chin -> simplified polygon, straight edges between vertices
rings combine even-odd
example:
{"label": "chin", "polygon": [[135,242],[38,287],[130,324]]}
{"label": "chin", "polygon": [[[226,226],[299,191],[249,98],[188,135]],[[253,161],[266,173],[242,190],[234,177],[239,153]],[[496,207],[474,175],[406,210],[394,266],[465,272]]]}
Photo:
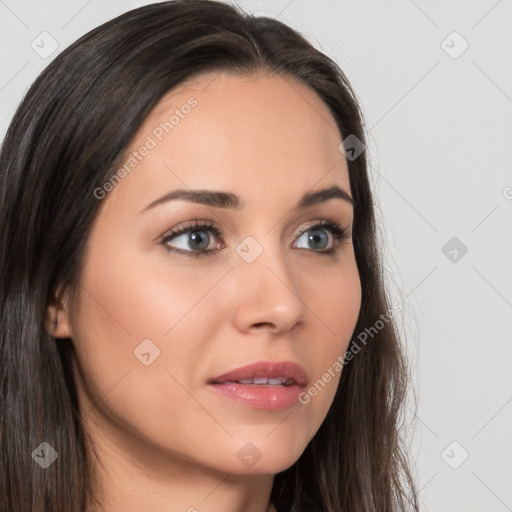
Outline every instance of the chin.
{"label": "chin", "polygon": [[227,451],[222,458],[225,462],[230,459],[231,454],[235,454],[234,464],[230,464],[230,471],[240,474],[277,474],[291,467],[300,457],[304,451],[309,441],[305,439],[304,435],[300,435],[298,430],[293,430],[289,428],[284,428],[282,424],[274,430],[266,428],[262,434],[250,436],[237,436],[236,440],[231,440],[232,449]]}

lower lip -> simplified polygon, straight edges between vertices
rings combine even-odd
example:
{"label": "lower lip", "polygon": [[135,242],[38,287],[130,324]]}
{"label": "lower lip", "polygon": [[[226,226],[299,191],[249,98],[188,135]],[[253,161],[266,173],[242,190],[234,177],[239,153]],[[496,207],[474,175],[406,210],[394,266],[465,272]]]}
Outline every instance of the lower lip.
{"label": "lower lip", "polygon": [[210,384],[207,386],[218,393],[246,406],[257,409],[270,410],[277,410],[284,409],[291,406],[296,403],[303,388],[297,385],[286,386],[280,385],[264,385],[244,384],[229,382],[231,383],[222,383]]}

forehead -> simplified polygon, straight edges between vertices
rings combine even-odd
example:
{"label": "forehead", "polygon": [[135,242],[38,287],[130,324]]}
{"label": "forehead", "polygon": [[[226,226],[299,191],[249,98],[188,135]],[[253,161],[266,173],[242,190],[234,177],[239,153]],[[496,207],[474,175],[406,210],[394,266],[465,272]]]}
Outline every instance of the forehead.
{"label": "forehead", "polygon": [[260,72],[249,75],[222,72],[201,75],[181,84],[164,96],[146,118],[129,146],[125,159],[134,151],[150,144],[151,148],[137,164],[137,173],[131,172],[129,179],[137,192],[163,187],[219,188],[238,191],[241,196],[251,193],[271,197],[275,188],[289,190],[292,196],[302,196],[303,192],[325,178],[325,182],[318,185],[338,183],[350,192],[346,159],[338,148],[341,138],[334,119],[327,106],[311,88],[294,78]]}
{"label": "forehead", "polygon": [[[341,142],[339,130],[329,109],[316,92],[306,84],[293,77],[260,71],[250,74],[238,74],[224,71],[199,75],[182,84],[165,95],[158,103],[146,120],[145,125],[146,131],[154,121],[160,120],[172,111],[180,111],[192,97],[196,99],[198,108],[194,108],[194,115],[189,123],[182,123],[197,131],[201,128],[212,129],[211,136],[230,130],[230,135],[235,137],[233,143],[257,131],[259,136],[257,141],[272,139],[282,143],[287,136],[314,138],[310,142],[322,143]],[[244,130],[234,132],[243,126]]]}

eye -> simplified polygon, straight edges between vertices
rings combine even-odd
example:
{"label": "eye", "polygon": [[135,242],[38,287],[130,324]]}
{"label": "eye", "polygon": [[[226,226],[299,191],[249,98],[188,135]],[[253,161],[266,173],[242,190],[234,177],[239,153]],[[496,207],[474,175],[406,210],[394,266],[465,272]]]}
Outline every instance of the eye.
{"label": "eye", "polygon": [[[217,251],[224,248],[224,244],[213,242],[222,236],[222,231],[213,224],[195,219],[194,221],[174,230],[163,237],[161,242],[168,251],[195,257],[213,255]],[[304,241],[307,247],[297,247],[301,250],[305,249],[315,253],[326,255],[334,255],[343,241],[351,236],[348,230],[331,221],[323,220],[301,231],[296,242]],[[213,232],[213,237],[209,235]]]}
{"label": "eye", "polygon": [[[163,238],[162,242],[166,247],[170,251],[196,257],[206,255],[213,255],[214,249],[220,244],[212,245],[212,237],[207,233],[213,233],[215,237],[219,237],[223,234],[217,227],[209,223],[201,222],[196,219],[194,223],[190,223],[175,230],[170,233]],[[170,240],[178,241],[181,247],[170,246]]]}
{"label": "eye", "polygon": [[350,236],[348,230],[331,221],[321,221],[316,224],[302,231],[297,241],[303,240],[307,246],[305,248],[314,250],[314,252],[319,252],[323,254],[334,254],[343,240],[348,239]]}

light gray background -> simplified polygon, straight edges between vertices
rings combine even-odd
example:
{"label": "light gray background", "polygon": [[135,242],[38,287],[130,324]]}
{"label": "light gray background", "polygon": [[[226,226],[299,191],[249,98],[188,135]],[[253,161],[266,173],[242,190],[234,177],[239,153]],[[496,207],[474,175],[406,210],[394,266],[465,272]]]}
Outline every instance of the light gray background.
{"label": "light gray background", "polygon": [[[280,1],[238,1],[248,11],[275,17],[293,26],[334,59],[348,75],[362,103],[370,135],[371,177],[380,206],[379,220],[383,228],[387,275],[392,298],[404,303],[402,326],[407,345],[418,406],[415,414],[412,394],[406,422],[416,428],[410,432],[410,448],[420,492],[422,512],[503,512],[512,509],[512,374],[512,270],[512,51],[512,4],[511,0],[447,1],[407,0]],[[125,11],[151,2],[141,1],[36,1],[0,0],[0,138],[4,135],[14,111],[31,82],[59,52],[89,30]],[[58,49],[45,60],[30,45],[45,30],[58,42]],[[454,236],[468,247],[468,252],[452,262],[441,249]],[[450,34],[455,31],[470,45],[458,58],[453,58],[463,47],[463,40]]]}

